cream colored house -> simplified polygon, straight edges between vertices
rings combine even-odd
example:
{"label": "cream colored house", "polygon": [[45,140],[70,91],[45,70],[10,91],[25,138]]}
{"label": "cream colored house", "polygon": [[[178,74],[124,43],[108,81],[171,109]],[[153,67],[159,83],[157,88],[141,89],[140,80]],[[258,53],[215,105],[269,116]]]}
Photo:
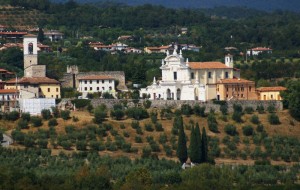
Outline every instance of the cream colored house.
{"label": "cream colored house", "polygon": [[280,86],[276,86],[274,87],[261,87],[256,89],[258,96],[258,100],[282,100],[282,96],[281,98],[280,93],[282,91],[288,90],[284,87]]}

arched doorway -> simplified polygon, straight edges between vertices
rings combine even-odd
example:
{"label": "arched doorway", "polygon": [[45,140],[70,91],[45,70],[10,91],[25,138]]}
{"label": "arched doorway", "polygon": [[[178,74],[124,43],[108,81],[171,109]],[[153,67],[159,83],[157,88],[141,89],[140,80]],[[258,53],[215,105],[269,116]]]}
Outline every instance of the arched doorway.
{"label": "arched doorway", "polygon": [[171,98],[171,90],[169,89],[168,88],[166,93],[167,95],[167,100],[170,100]]}
{"label": "arched doorway", "polygon": [[181,98],[181,91],[178,87],[176,94],[177,100],[180,100]]}

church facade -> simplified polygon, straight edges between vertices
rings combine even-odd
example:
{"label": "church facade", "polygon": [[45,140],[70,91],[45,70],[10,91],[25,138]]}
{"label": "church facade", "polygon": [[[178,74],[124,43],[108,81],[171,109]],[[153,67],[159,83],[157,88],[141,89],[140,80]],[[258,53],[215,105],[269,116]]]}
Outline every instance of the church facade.
{"label": "church facade", "polygon": [[230,54],[225,56],[225,64],[220,62],[190,62],[182,56],[182,51],[178,54],[176,50],[171,54],[167,53],[166,58],[162,60],[162,64],[160,68],[162,73],[162,81],[156,81],[154,77],[153,84],[149,86],[140,90],[141,97],[147,95],[149,99],[178,100],[194,100],[205,101],[213,99],[220,99],[220,94],[216,91],[217,84],[221,79],[234,78],[240,78],[240,71],[233,67],[233,58]]}

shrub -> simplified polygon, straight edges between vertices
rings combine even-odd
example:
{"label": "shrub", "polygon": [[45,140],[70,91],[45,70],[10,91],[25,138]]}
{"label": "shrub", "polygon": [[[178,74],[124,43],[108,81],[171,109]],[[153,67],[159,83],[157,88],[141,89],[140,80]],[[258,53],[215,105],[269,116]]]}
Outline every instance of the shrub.
{"label": "shrub", "polygon": [[43,149],[47,149],[48,141],[47,139],[39,139],[37,142],[38,146]]}
{"label": "shrub", "polygon": [[250,120],[253,124],[259,124],[260,123],[259,118],[257,115],[253,115]]}
{"label": "shrub", "polygon": [[75,126],[71,125],[69,125],[65,127],[65,132],[68,134],[70,134],[74,132],[75,130]]}
{"label": "shrub", "polygon": [[233,106],[234,112],[238,112],[242,113],[243,111],[243,109],[241,105],[239,104],[234,104]]}
{"label": "shrub", "polygon": [[237,131],[235,126],[231,124],[227,124],[224,129],[225,132],[229,135],[233,136],[237,134]]}
{"label": "shrub", "polygon": [[95,108],[94,113],[94,122],[98,124],[101,124],[105,119],[107,115],[107,112],[105,106],[97,106],[99,107]]}
{"label": "shrub", "polygon": [[85,99],[75,99],[71,101],[74,106],[75,103],[76,108],[80,109],[85,107],[89,105],[90,105],[91,100]]}
{"label": "shrub", "polygon": [[199,104],[196,104],[193,109],[195,114],[198,116],[205,117],[205,110],[206,108],[204,107],[200,107]]}
{"label": "shrub", "polygon": [[216,133],[218,132],[218,127],[216,119],[214,114],[209,114],[207,119],[208,125],[209,130]]}
{"label": "shrub", "polygon": [[144,126],[146,131],[150,132],[154,131],[154,129],[151,124],[145,124],[145,126]]}
{"label": "shrub", "polygon": [[126,114],[129,118],[133,118],[137,120],[144,119],[149,117],[149,114],[148,114],[147,110],[144,109],[139,107],[132,107],[134,108],[130,108],[126,110]]}
{"label": "shrub", "polygon": [[264,130],[264,126],[261,124],[259,124],[256,129],[257,132],[263,132]]}
{"label": "shrub", "polygon": [[251,107],[247,107],[246,106],[245,111],[247,114],[252,114],[254,111],[255,110]]}
{"label": "shrub", "polygon": [[157,112],[151,112],[150,114],[150,118],[153,124],[156,124],[157,122]]}
{"label": "shrub", "polygon": [[139,123],[138,121],[132,121],[131,126],[134,130],[135,129],[140,128]]}
{"label": "shrub", "polygon": [[145,109],[149,109],[151,106],[152,102],[149,100],[147,100],[143,102],[143,105]]}
{"label": "shrub", "polygon": [[7,118],[7,120],[14,121],[16,121],[19,117],[19,112],[15,111],[11,111],[13,112],[8,113]]}
{"label": "shrub", "polygon": [[68,110],[62,110],[61,113],[61,117],[65,120],[71,119],[70,118],[70,111]]}
{"label": "shrub", "polygon": [[264,106],[260,105],[258,105],[256,110],[257,110],[259,114],[263,114],[264,112]]}
{"label": "shrub", "polygon": [[190,116],[193,112],[193,111],[190,105],[187,104],[183,104],[181,107],[181,111],[183,115]]}
{"label": "shrub", "polygon": [[46,120],[50,119],[51,117],[51,113],[49,109],[43,109],[41,112],[42,118]]}
{"label": "shrub", "polygon": [[61,145],[64,149],[69,150],[71,148],[72,144],[69,140],[65,140],[61,142]]}
{"label": "shrub", "polygon": [[27,121],[28,122],[29,122],[31,117],[30,114],[31,113],[22,113],[21,117],[22,119]]}
{"label": "shrub", "polygon": [[94,108],[92,104],[88,104],[87,109],[89,113],[93,113],[92,112]]}
{"label": "shrub", "polygon": [[82,150],[80,151],[86,150],[86,142],[84,141],[77,141],[76,144],[76,149],[78,150]]}
{"label": "shrub", "polygon": [[143,131],[142,131],[141,127],[140,127],[136,129],[136,133],[140,135],[143,135]]}
{"label": "shrub", "polygon": [[38,127],[42,126],[42,119],[40,117],[36,116],[32,116],[31,119],[31,123],[32,123],[34,127]]}
{"label": "shrub", "polygon": [[277,110],[276,109],[274,105],[269,105],[267,108],[267,109],[269,113],[273,113]]}
{"label": "shrub", "polygon": [[130,135],[127,131],[123,131],[123,136],[127,138],[131,137],[130,136]]}
{"label": "shrub", "polygon": [[156,123],[155,125],[155,129],[157,132],[164,131],[164,130],[161,123]]}
{"label": "shrub", "polygon": [[168,141],[167,136],[166,134],[161,134],[159,137],[159,142],[160,144],[164,144]]}
{"label": "shrub", "polygon": [[23,119],[22,117],[18,122],[17,125],[18,129],[28,129],[29,128],[28,125],[28,121]]}
{"label": "shrub", "polygon": [[142,143],[143,142],[141,136],[136,136],[135,138],[135,142],[138,143]]}
{"label": "shrub", "polygon": [[48,121],[48,125],[49,127],[53,127],[58,125],[57,119],[55,118],[53,118]]}
{"label": "shrub", "polygon": [[239,123],[243,122],[242,117],[241,119],[242,115],[242,112],[238,112],[234,111],[232,117],[233,120]]}
{"label": "shrub", "polygon": [[73,116],[72,119],[73,122],[78,122],[79,120],[79,118],[75,116]]}
{"label": "shrub", "polygon": [[59,111],[57,107],[51,107],[52,113],[55,118],[61,117],[60,116],[60,115]]}
{"label": "shrub", "polygon": [[228,108],[227,104],[224,104],[220,106],[220,111],[221,111],[223,115],[227,115],[228,113]]}
{"label": "shrub", "polygon": [[244,136],[245,135],[246,136],[250,136],[254,134],[254,131],[252,126],[251,125],[247,125],[242,128]]}
{"label": "shrub", "polygon": [[127,127],[122,123],[120,126],[121,129],[125,129]]}
{"label": "shrub", "polygon": [[271,113],[268,117],[268,120],[271,125],[276,125],[280,124],[280,122],[279,118],[275,113]]}
{"label": "shrub", "polygon": [[111,113],[111,117],[115,118],[116,120],[120,120],[125,116],[125,112],[121,109],[115,109],[117,110],[112,110]]}
{"label": "shrub", "polygon": [[151,156],[151,152],[152,152],[150,147],[148,145],[146,148],[145,146],[142,150],[142,158],[149,158]]}

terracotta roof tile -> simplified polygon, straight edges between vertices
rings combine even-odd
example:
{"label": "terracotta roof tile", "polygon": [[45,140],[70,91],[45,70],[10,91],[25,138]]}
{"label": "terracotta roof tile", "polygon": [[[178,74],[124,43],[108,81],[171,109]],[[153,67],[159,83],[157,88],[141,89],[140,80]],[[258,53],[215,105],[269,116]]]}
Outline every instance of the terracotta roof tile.
{"label": "terracotta roof tile", "polygon": [[254,81],[247,80],[245,79],[241,79],[234,78],[230,79],[222,79],[217,83],[221,84],[220,83],[224,84],[237,83],[254,83]]}
{"label": "terracotta roof tile", "polygon": [[[57,80],[46,77],[24,77],[20,79],[18,79],[17,83],[22,84],[59,84],[59,82]],[[14,84],[16,83],[16,79],[12,79],[8,81],[7,80],[7,84]]]}
{"label": "terracotta roof tile", "polygon": [[224,64],[220,62],[189,62],[189,67],[193,69],[230,69],[230,67],[228,67]]}
{"label": "terracotta roof tile", "polygon": [[287,90],[287,88],[280,86],[275,86],[273,87],[263,87],[257,88],[257,91],[261,91],[265,92],[270,91],[283,91]]}
{"label": "terracotta roof tile", "polygon": [[9,94],[18,93],[19,91],[15,89],[1,89],[0,92],[0,94]]}
{"label": "terracotta roof tile", "polygon": [[80,80],[111,80],[115,79],[109,76],[99,75],[88,75],[90,76],[85,76],[77,78]]}

